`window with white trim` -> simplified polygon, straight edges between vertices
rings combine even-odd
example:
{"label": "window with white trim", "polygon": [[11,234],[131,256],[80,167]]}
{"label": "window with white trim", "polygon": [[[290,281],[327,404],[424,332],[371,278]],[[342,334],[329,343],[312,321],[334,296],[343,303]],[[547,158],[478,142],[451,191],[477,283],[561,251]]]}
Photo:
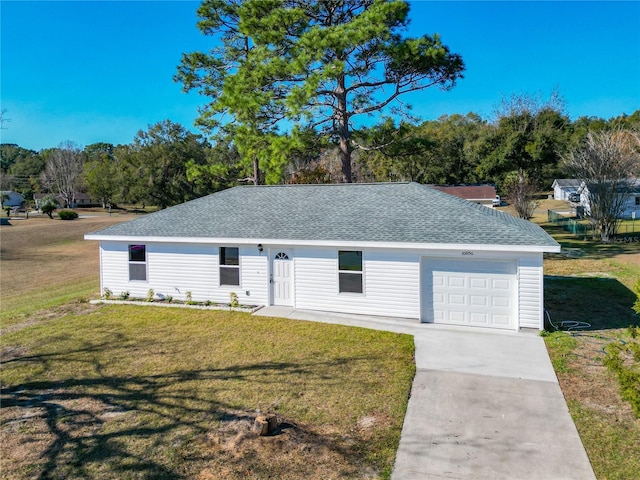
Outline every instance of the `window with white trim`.
{"label": "window with white trim", "polygon": [[235,247],[220,247],[219,252],[220,276],[220,285],[239,286],[240,284],[239,257],[239,248]]}
{"label": "window with white trim", "polygon": [[128,245],[129,263],[129,281],[147,281],[147,268],[146,245]]}
{"label": "window with white trim", "polygon": [[338,251],[338,258],[339,293],[363,293],[363,274],[362,251]]}
{"label": "window with white trim", "polygon": [[635,204],[636,206],[640,206],[640,196],[636,196],[635,199]]}

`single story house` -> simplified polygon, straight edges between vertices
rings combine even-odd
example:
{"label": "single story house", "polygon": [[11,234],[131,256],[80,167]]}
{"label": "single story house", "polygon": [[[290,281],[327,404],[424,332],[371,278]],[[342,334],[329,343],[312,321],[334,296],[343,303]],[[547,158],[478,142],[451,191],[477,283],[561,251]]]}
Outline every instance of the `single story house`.
{"label": "single story house", "polygon": [[543,252],[560,252],[560,245],[535,224],[416,183],[381,183],[371,184],[244,186],[232,188],[86,235],[85,239],[99,241],[101,289],[108,288],[116,295],[127,290],[132,296],[145,297],[149,289],[182,300],[189,291],[195,301],[228,302],[233,291],[242,305],[284,305],[302,309],[409,318],[426,322],[506,329],[543,328]]}
{"label": "single story house", "polygon": [[553,200],[559,200],[570,201],[570,195],[573,194],[578,193],[581,183],[581,181],[576,179],[555,179],[552,185],[553,193]]}
{"label": "single story house", "polygon": [[[619,218],[623,219],[640,218],[640,179],[630,179],[627,188],[627,194],[621,206],[621,211]],[[585,182],[581,182],[577,193],[580,195],[580,204],[583,208],[586,215],[590,215],[590,204],[589,187]]]}
{"label": "single story house", "polygon": [[[73,203],[68,207],[71,208],[86,207],[100,205],[100,203],[93,201],[87,193],[81,192],[77,192]],[[44,193],[35,193],[34,198],[35,208],[39,211],[39,202],[45,197],[53,195],[57,202],[60,207],[62,207],[65,205],[65,201],[63,197],[58,194]]]}
{"label": "single story house", "polygon": [[23,195],[19,193],[10,190],[8,191],[1,191],[2,199],[2,206],[6,208],[7,207],[20,207],[24,204],[25,200]]}
{"label": "single story house", "polygon": [[490,207],[500,204],[500,199],[497,195],[495,185],[485,184],[480,185],[429,185],[431,187],[448,194]]}

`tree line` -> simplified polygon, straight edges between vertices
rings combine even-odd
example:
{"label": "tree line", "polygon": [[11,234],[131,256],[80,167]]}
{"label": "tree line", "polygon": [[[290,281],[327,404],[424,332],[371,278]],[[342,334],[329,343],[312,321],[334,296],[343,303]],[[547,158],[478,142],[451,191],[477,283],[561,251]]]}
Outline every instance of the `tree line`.
{"label": "tree line", "polygon": [[[531,98],[514,97],[502,103],[500,113],[492,120],[484,119],[476,113],[447,115],[438,119],[414,124],[404,121],[395,125],[391,120],[377,127],[364,128],[353,133],[355,141],[380,143],[381,148],[356,150],[351,158],[352,180],[360,182],[414,181],[426,184],[494,183],[502,194],[507,194],[510,185],[523,175],[540,190],[548,190],[554,178],[563,178],[573,175],[563,160],[587,141],[587,134],[601,131],[640,130],[640,111],[606,120],[592,117],[582,117],[572,121],[558,108],[548,102],[531,102]],[[104,206],[122,203],[152,205],[164,208],[246,182],[254,183],[252,158],[241,155],[234,137],[219,138],[212,142],[179,124],[166,120],[138,132],[131,143],[124,145],[97,143],[82,147],[70,141],[38,152],[12,144],[0,144],[1,189],[17,191],[32,200],[34,193],[50,192],[60,196],[67,205],[73,204],[75,195],[81,191]],[[274,169],[266,169],[265,183],[333,183],[342,181],[343,172],[339,146],[319,133],[307,130],[295,149],[290,150],[286,162]],[[273,139],[287,141],[286,134]]]}

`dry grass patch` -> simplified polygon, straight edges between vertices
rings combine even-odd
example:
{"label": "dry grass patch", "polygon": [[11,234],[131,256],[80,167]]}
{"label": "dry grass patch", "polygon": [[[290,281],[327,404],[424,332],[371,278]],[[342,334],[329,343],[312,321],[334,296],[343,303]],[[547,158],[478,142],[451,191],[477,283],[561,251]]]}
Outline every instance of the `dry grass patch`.
{"label": "dry grass patch", "polygon": [[83,239],[84,234],[136,217],[128,215],[108,216],[104,215],[70,221],[52,220],[47,217],[32,217],[28,219],[12,220],[12,225],[0,227],[0,290],[2,294],[2,322],[4,326],[15,321],[24,321],[25,314],[79,297],[99,294],[99,262],[97,242],[90,242]]}
{"label": "dry grass patch", "polygon": [[[102,306],[25,327],[3,336],[1,449],[6,453],[2,467],[6,478],[388,478],[393,464],[414,371],[412,337],[382,332],[283,319],[257,318],[246,314],[120,306]],[[258,411],[278,414],[281,429],[272,437],[257,437],[249,428]]]}

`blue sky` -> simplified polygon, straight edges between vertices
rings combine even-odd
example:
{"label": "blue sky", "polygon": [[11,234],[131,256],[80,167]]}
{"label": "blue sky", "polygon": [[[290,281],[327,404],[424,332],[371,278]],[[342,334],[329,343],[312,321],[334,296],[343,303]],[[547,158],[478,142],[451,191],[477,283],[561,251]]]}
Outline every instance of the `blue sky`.
{"label": "blue sky", "polygon": [[[0,6],[1,32],[0,101],[9,121],[0,132],[0,141],[38,150],[71,140],[83,146],[102,141],[117,144],[130,143],[138,131],[166,118],[192,129],[198,107],[207,101],[195,94],[185,94],[172,79],[183,52],[209,49],[213,42],[197,30],[195,12],[200,2],[182,1],[70,1],[1,1]],[[556,88],[566,100],[567,113],[573,118],[586,115],[608,118],[640,109],[640,2],[502,2],[412,1],[410,36],[439,32],[444,43],[462,56],[466,64],[465,76],[452,91],[444,92],[432,88],[408,97],[414,113],[426,121],[446,114],[474,112],[489,118],[502,97],[521,92],[546,97]]]}

